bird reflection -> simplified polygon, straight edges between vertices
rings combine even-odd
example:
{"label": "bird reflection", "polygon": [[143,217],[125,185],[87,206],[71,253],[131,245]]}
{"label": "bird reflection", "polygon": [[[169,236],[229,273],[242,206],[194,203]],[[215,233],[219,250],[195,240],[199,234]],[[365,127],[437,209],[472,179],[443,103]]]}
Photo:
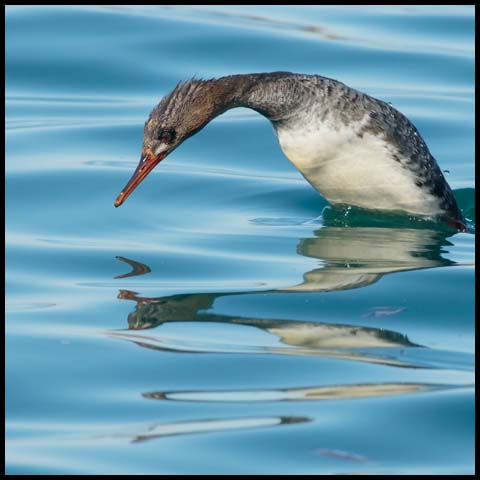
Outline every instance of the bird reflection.
{"label": "bird reflection", "polygon": [[[117,298],[136,302],[135,309],[128,315],[128,330],[150,329],[169,322],[213,322],[256,327],[278,339],[278,345],[258,346],[254,352],[332,357],[401,366],[420,366],[401,358],[404,347],[420,347],[401,333],[385,329],[345,324],[245,317],[220,314],[212,311],[217,299],[228,296],[305,292],[325,292],[365,287],[378,281],[382,276],[396,272],[445,266],[453,264],[450,260],[443,258],[444,247],[452,244],[448,241],[446,232],[424,228],[342,227],[331,226],[317,230],[314,237],[301,239],[296,249],[300,255],[321,260],[322,266],[305,273],[300,284],[267,291],[215,292],[179,294],[160,297],[144,297],[131,290],[120,290]],[[144,347],[162,350],[189,351],[212,351],[212,347],[186,345],[181,342],[165,341],[153,335],[141,335],[125,332],[115,332],[111,335],[130,340]],[[133,260],[116,257],[132,266],[133,272],[122,276],[140,275],[150,271],[149,267]],[[402,308],[380,307],[382,315],[401,312]],[[226,350],[219,346],[216,351],[235,351],[231,347]]]}
{"label": "bird reflection", "polygon": [[174,391],[162,391],[148,392],[141,394],[145,398],[156,400],[168,400],[184,402],[250,402],[307,401],[334,400],[388,396],[445,390],[465,387],[465,385],[431,384],[425,383],[409,383],[392,382],[388,383],[350,384],[313,386],[298,388],[266,389],[220,390]]}

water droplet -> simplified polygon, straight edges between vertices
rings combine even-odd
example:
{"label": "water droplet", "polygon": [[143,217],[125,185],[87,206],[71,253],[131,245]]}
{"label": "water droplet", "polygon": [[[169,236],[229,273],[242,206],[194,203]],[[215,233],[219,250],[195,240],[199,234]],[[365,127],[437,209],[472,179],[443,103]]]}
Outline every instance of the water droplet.
{"label": "water droplet", "polygon": [[446,175],[450,174],[450,170],[445,170],[443,171]]}
{"label": "water droplet", "polygon": [[387,102],[389,106],[393,106],[394,105],[390,102]]}

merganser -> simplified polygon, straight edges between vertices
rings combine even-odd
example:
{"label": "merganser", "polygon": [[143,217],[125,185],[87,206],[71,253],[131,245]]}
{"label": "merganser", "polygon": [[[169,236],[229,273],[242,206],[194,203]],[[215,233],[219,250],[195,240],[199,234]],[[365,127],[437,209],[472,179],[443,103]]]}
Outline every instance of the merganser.
{"label": "merganser", "polygon": [[285,72],[232,75],[210,80],[193,79],[180,83],[154,108],[145,124],[141,159],[133,175],[113,204],[119,207],[154,167],[184,141],[199,131],[217,116],[232,108],[243,107],[253,109],[267,118],[272,124],[283,152],[313,187],[333,205],[353,206],[381,212],[396,212],[442,220],[461,231],[466,231],[464,219],[453,194],[442,172],[416,127],[401,113],[389,104],[347,86],[339,81],[317,75],[310,75]]}

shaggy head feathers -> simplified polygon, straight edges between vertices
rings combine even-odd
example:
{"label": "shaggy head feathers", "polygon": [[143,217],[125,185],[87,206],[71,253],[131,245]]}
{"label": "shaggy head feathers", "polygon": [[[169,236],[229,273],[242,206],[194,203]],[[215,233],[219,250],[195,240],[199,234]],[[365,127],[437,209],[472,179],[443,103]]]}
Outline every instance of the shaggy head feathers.
{"label": "shaggy head feathers", "polygon": [[193,78],[187,81],[179,83],[169,94],[165,96],[153,110],[145,124],[144,135],[144,146],[151,146],[160,141],[167,132],[173,140],[175,146],[197,132],[216,116],[234,105],[235,92],[227,82],[219,82],[215,79],[205,80]]}

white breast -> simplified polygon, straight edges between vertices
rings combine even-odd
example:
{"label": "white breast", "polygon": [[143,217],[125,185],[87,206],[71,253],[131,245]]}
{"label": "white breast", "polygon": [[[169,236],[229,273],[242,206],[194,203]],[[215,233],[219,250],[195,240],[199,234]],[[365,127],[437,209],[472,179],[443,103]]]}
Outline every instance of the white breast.
{"label": "white breast", "polygon": [[380,136],[366,132],[361,136],[357,135],[365,121],[356,122],[346,126],[337,122],[319,122],[313,118],[298,125],[277,128],[277,134],[280,145],[285,154],[313,186],[332,204],[345,204],[370,209],[389,211],[403,211],[426,216],[434,215],[441,212],[436,198],[415,185],[414,175],[393,158],[394,148]]}

